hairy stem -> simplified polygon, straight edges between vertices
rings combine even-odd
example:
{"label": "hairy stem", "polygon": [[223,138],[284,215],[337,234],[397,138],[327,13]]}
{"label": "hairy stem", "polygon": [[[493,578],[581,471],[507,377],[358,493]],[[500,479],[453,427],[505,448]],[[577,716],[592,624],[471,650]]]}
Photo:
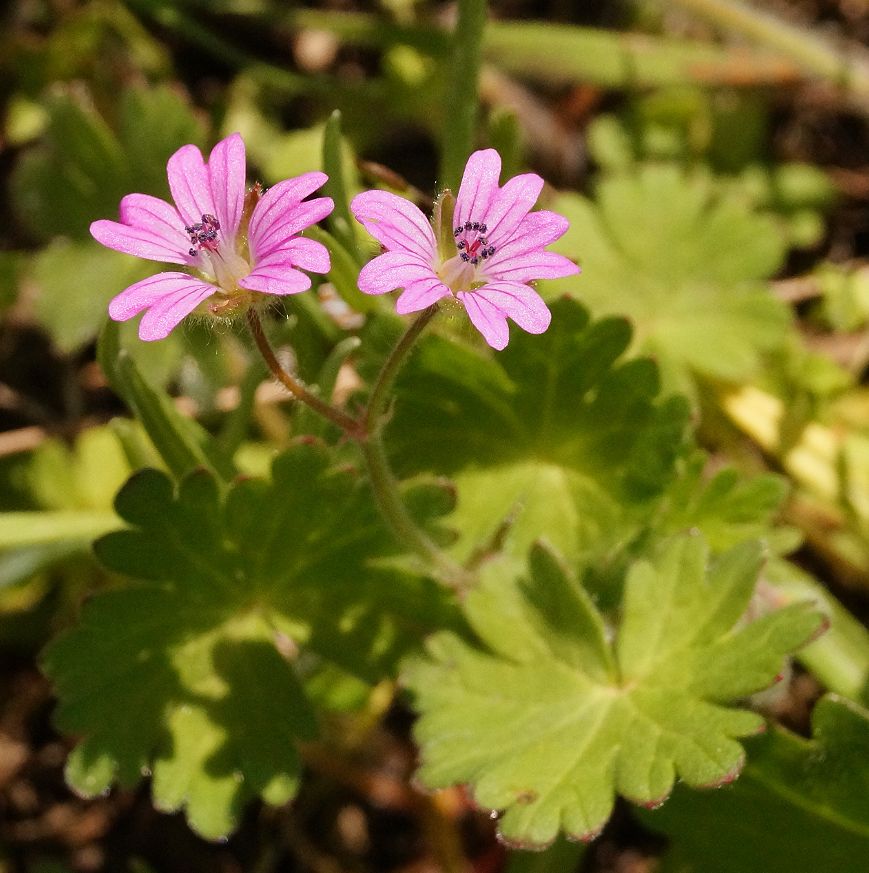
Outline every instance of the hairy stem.
{"label": "hairy stem", "polygon": [[325,401],[310,391],[298,380],[289,374],[280,364],[266,336],[259,316],[253,308],[249,308],[247,314],[248,326],[256,344],[271,373],[295,398],[304,403],[320,415],[335,424],[349,435],[358,437],[360,433],[361,423]]}
{"label": "hairy stem", "polygon": [[408,511],[400,496],[399,484],[389,464],[382,438],[385,409],[391,388],[400,369],[414,345],[437,311],[437,306],[432,306],[420,313],[399,339],[384,363],[372,389],[364,416],[364,437],[360,442],[375,497],[382,513],[398,541],[418,554],[431,564],[440,580],[457,591],[468,586],[468,572],[444,553],[417,524]]}
{"label": "hairy stem", "polygon": [[292,395],[323,417],[337,425],[350,437],[358,441],[365,461],[374,495],[383,516],[398,541],[424,558],[440,581],[460,592],[469,585],[469,573],[440,549],[417,524],[408,511],[401,498],[399,484],[390,467],[382,438],[385,406],[395,378],[412,347],[438,309],[434,305],[421,313],[400,338],[386,360],[376,380],[365,412],[359,420],[352,418],[315,395],[281,366],[265,335],[261,321],[255,310],[249,309],[247,315],[248,325],[258,348],[270,371]]}
{"label": "hairy stem", "polygon": [[466,587],[466,578],[468,574],[432,541],[430,537],[419,527],[408,511],[401,498],[398,483],[389,464],[382,439],[379,433],[373,433],[360,443],[375,498],[383,516],[395,537],[401,544],[419,555],[430,564],[439,580],[457,590]]}
{"label": "hairy stem", "polygon": [[439,310],[435,305],[421,312],[400,338],[383,365],[370,394],[364,418],[366,432],[372,434],[382,426],[382,418],[388,397],[396,377],[408,354],[426,327]]}

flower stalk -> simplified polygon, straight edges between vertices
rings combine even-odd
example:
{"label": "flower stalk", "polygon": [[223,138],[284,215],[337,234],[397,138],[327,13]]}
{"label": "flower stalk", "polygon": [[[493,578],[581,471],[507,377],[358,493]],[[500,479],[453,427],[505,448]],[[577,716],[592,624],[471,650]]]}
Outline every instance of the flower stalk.
{"label": "flower stalk", "polygon": [[247,323],[256,345],[273,376],[298,400],[343,430],[348,437],[357,441],[365,461],[373,493],[383,516],[398,541],[425,559],[441,582],[458,591],[466,589],[469,583],[469,573],[450,557],[417,525],[401,499],[399,484],[389,464],[382,438],[385,409],[390,390],[401,367],[416,342],[437,312],[437,306],[432,306],[419,314],[400,338],[386,360],[374,384],[366,409],[359,419],[351,417],[314,394],[282,367],[266,337],[260,318],[252,307],[247,313]]}
{"label": "flower stalk", "polygon": [[280,364],[266,336],[260,319],[255,309],[251,308],[247,310],[247,323],[259,351],[273,376],[298,400],[304,403],[320,415],[335,424],[351,436],[358,436],[360,432],[360,422],[323,400],[304,386],[301,382],[288,373]]}
{"label": "flower stalk", "polygon": [[364,420],[366,433],[369,438],[382,430],[384,412],[388,396],[397,375],[409,352],[438,311],[437,305],[433,305],[422,311],[403,334],[388,356],[373,386],[366,409]]}
{"label": "flower stalk", "polygon": [[449,557],[417,524],[408,511],[400,496],[399,484],[389,464],[382,437],[387,401],[396,377],[412,348],[439,310],[436,304],[422,311],[407,328],[389,354],[374,384],[364,415],[364,438],[359,442],[367,467],[373,491],[379,507],[397,539],[427,560],[443,583],[457,590],[466,589],[469,581],[467,571]]}

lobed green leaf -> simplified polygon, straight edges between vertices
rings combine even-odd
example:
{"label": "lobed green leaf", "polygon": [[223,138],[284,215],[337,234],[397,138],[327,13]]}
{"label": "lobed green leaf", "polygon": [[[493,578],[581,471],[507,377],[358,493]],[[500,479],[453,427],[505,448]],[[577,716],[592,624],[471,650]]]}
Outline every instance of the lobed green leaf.
{"label": "lobed green leaf", "polygon": [[812,714],[813,738],[807,740],[779,727],[750,742],[750,759],[739,782],[720,791],[698,794],[678,789],[665,808],[642,816],[645,824],[674,838],[663,864],[662,870],[689,873],[743,873],[747,870],[763,870],[769,873],[785,873],[823,869],[827,873],[855,873],[869,853],[869,777],[865,763],[869,750],[869,712],[847,699],[830,694],[818,701]]}
{"label": "lobed green leaf", "polygon": [[687,406],[682,399],[660,400],[656,368],[650,360],[624,360],[622,356],[631,339],[626,321],[612,318],[590,323],[586,310],[570,299],[553,302],[553,324],[542,337],[515,332],[508,347],[495,358],[445,336],[432,335],[422,341],[398,382],[395,408],[386,436],[396,470],[405,475],[426,471],[451,475],[457,487],[457,507],[447,520],[459,534],[454,553],[463,561],[507,531],[504,547],[520,559],[544,530],[549,541],[571,561],[593,554],[598,557],[632,539],[653,512],[651,508],[676,475],[676,461],[686,448]]}
{"label": "lobed green leaf", "polygon": [[192,827],[207,837],[221,836],[232,828],[244,803],[257,794],[273,804],[286,801],[294,791],[301,770],[295,742],[313,735],[314,717],[293,660],[301,649],[370,682],[393,670],[396,660],[429,628],[454,624],[446,596],[433,584],[410,576],[388,562],[396,550],[361,481],[350,471],[333,471],[325,448],[301,443],[274,461],[271,480],[239,480],[224,495],[218,481],[206,470],[193,471],[176,486],[165,473],[145,469],[132,477],[117,496],[116,511],[131,527],[105,535],[96,545],[97,556],[109,568],[139,581],[135,585],[95,596],[84,608],[80,625],[48,647],[43,665],[59,691],[58,725],[84,737],[70,758],[66,775],[74,788],[89,796],[106,790],[114,780],[128,786],[152,772],[154,803],[163,810],[185,809]]}
{"label": "lobed green leaf", "polygon": [[538,847],[551,843],[561,829],[568,837],[587,840],[597,835],[609,816],[617,793],[641,805],[656,806],[667,798],[677,777],[694,787],[724,784],[737,778],[746,758],[739,740],[764,728],[762,717],[733,705],[734,701],[773,682],[785,656],[820,631],[824,618],[804,605],[785,609],[738,630],[739,618],[749,604],[760,564],[760,548],[754,544],[741,545],[712,562],[701,536],[674,537],[653,560],[637,562],[627,576],[622,619],[611,643],[602,617],[578,584],[549,554],[537,547],[525,572],[517,577],[503,561],[489,564],[480,587],[468,596],[465,613],[480,642],[474,645],[446,632],[433,636],[425,656],[409,660],[404,674],[422,714],[415,731],[423,753],[419,779],[432,788],[468,782],[479,805],[504,812],[498,827],[504,839],[517,846]]}
{"label": "lobed green leaf", "polygon": [[773,219],[753,208],[749,199],[736,187],[730,187],[701,171],[687,172],[671,165],[644,165],[632,171],[605,177],[593,201],[574,194],[563,194],[550,206],[570,218],[571,228],[553,248],[580,261],[584,271],[576,290],[595,316],[620,315],[630,318],[635,328],[635,347],[656,356],[667,386],[694,391],[693,373],[736,381],[750,377],[757,369],[762,353],[781,348],[791,323],[788,308],[769,293],[762,283],[779,269],[786,251],[786,240]]}

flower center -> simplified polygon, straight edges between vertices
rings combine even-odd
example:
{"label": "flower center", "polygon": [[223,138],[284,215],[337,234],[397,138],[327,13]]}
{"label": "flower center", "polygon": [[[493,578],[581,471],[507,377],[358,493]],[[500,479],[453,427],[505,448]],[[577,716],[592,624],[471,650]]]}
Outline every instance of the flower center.
{"label": "flower center", "polygon": [[185,231],[189,236],[191,244],[188,254],[192,257],[196,256],[200,250],[205,249],[216,252],[218,248],[217,236],[220,229],[220,224],[217,218],[210,214],[202,214],[201,222],[185,227]]}
{"label": "flower center", "polygon": [[197,258],[197,269],[208,281],[218,284],[226,293],[231,294],[237,291],[237,281],[249,274],[252,269],[246,258],[235,250],[235,240],[219,236],[220,222],[213,214],[203,214],[200,222],[184,227],[191,244],[188,253],[190,257]]}
{"label": "flower center", "polygon": [[475,266],[495,254],[495,247],[489,244],[486,235],[488,226],[484,223],[468,221],[463,225],[456,226],[453,231],[457,250],[462,261]]}

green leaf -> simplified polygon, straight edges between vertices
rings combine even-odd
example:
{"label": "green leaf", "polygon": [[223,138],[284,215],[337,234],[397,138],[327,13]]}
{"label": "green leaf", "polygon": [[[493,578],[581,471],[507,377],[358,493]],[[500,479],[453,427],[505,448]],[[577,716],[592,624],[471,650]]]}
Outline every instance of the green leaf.
{"label": "green leaf", "polygon": [[[497,536],[505,524],[509,527],[507,550],[523,559],[528,547],[543,533],[571,562],[593,554],[597,560],[636,535],[638,527],[648,522],[653,506],[675,474],[675,461],[684,449],[688,409],[683,399],[659,400],[657,371],[650,360],[625,360],[621,357],[630,340],[630,328],[621,318],[590,322],[585,309],[567,298],[552,303],[553,325],[541,337],[515,332],[507,349],[494,359],[475,348],[434,334],[422,340],[398,381],[394,413],[387,432],[387,444],[397,471],[405,476],[424,471],[452,476],[458,491],[458,508],[447,520],[460,535],[454,550],[461,561]],[[367,338],[375,346],[389,342],[371,333]]]}
{"label": "green leaf", "polygon": [[11,184],[13,203],[21,219],[32,235],[41,241],[61,234],[76,239],[87,239],[89,224],[97,217],[115,218],[121,197],[133,191],[167,197],[166,162],[171,153],[186,142],[202,143],[203,129],[177,91],[165,87],[128,89],[122,98],[119,128],[116,132],[97,110],[89,93],[81,87],[54,88],[47,104],[49,120],[44,140],[24,154],[14,171]]}
{"label": "green leaf", "polygon": [[[753,210],[744,196],[699,170],[688,174],[673,166],[647,165],[633,172],[608,177],[600,184],[594,202],[575,194],[562,194],[550,206],[570,219],[570,229],[553,248],[580,261],[584,274],[576,280],[575,293],[597,317],[616,314],[629,317],[635,329],[635,348],[655,355],[670,386],[692,388],[692,371],[736,381],[750,377],[759,364],[762,353],[781,347],[791,322],[787,307],[771,295],[762,281],[778,271],[787,248],[774,220]],[[560,294],[564,285],[540,283]]]}
{"label": "green leaf", "polygon": [[750,870],[762,870],[766,873],[854,873],[861,865],[859,859],[869,857],[869,770],[865,767],[869,749],[869,711],[835,695],[827,695],[817,703],[812,715],[813,738],[808,740],[777,727],[769,735],[750,741],[750,760],[739,782],[721,791],[699,794],[678,790],[664,809],[643,816],[644,823],[671,836],[671,849],[662,869],[682,873],[740,873]]}
{"label": "green leaf", "polygon": [[681,536],[662,548],[656,560],[636,562],[628,575],[621,622],[611,643],[601,615],[576,581],[537,547],[525,576],[514,578],[495,562],[485,573],[480,587],[466,598],[466,615],[480,642],[475,646],[447,632],[433,636],[426,656],[411,660],[404,674],[421,714],[416,730],[423,761],[418,778],[431,788],[469,782],[480,806],[504,811],[498,828],[508,843],[535,848],[551,843],[561,829],[571,838],[588,840],[598,833],[611,813],[616,793],[642,805],[658,805],[667,798],[677,777],[692,787],[720,785],[737,778],[746,758],[738,739],[758,732],[764,725],[762,717],[732,705],[734,701],[773,682],[785,655],[807,642],[822,626],[822,618],[805,604],[793,605],[747,625],[739,623],[752,595],[761,560],[757,544],[743,544],[712,562],[700,536]]}
{"label": "green leaf", "polygon": [[56,346],[63,352],[72,353],[95,337],[104,321],[109,300],[128,286],[152,273],[154,265],[101,247],[91,242],[78,243],[67,240],[57,240],[39,252],[33,260],[32,277],[38,295],[35,300],[35,312],[40,322],[47,330]]}
{"label": "green leaf", "polygon": [[26,256],[18,252],[0,252],[0,314],[16,301],[19,291],[19,282],[26,260]]}
{"label": "green leaf", "polygon": [[509,107],[500,106],[493,110],[488,120],[488,137],[491,144],[501,156],[502,162],[502,177],[508,179],[522,172],[522,160],[525,148],[525,134],[518,116],[515,110]]}
{"label": "green leaf", "polygon": [[451,35],[449,55],[445,62],[442,74],[447,83],[443,96],[444,105],[440,149],[441,160],[439,178],[442,187],[457,191],[461,182],[463,169],[469,156],[473,150],[480,105],[479,84],[483,44],[487,18],[487,5],[485,0],[460,0],[457,4],[457,18]]}
{"label": "green leaf", "polygon": [[679,476],[668,490],[658,509],[653,524],[658,534],[669,535],[693,528],[701,530],[714,551],[723,551],[749,539],[762,539],[778,553],[789,553],[799,545],[799,535],[793,529],[775,525],[776,518],[789,491],[787,480],[780,476],[768,474],[745,479],[733,468],[722,469],[707,478],[705,474],[708,459],[701,451],[687,460]]}
{"label": "green leaf", "polygon": [[168,158],[183,145],[192,143],[203,148],[206,144],[206,131],[201,119],[194,111],[177,88],[162,85],[148,88],[125,88],[121,96],[117,132],[124,154],[129,187],[125,193],[133,190],[153,193],[166,199],[170,198],[166,166]]}
{"label": "green leaf", "polygon": [[109,427],[94,427],[83,431],[78,435],[72,448],[60,440],[47,440],[35,449],[29,461],[26,477],[29,490],[34,500],[40,508],[52,510],[92,510],[110,512],[114,495],[132,471],[118,438]]}
{"label": "green leaf", "polygon": [[67,541],[88,541],[120,526],[120,522],[111,511],[32,511],[0,513],[0,550]]}
{"label": "green leaf", "polygon": [[343,140],[341,130],[341,114],[339,110],[335,110],[328,119],[323,134],[323,168],[329,178],[324,188],[324,194],[331,196],[336,207],[327,220],[332,233],[346,251],[350,253],[355,259],[359,258],[356,235],[357,224],[350,212],[348,190],[344,174]]}
{"label": "green leaf", "polygon": [[59,690],[58,725],[85,738],[70,758],[66,776],[75,789],[91,797],[116,781],[130,786],[145,772],[153,772],[154,803],[165,811],[185,808],[193,829],[212,838],[229,832],[245,802],[258,794],[271,803],[285,802],[296,788],[300,766],[294,742],[313,734],[313,715],[292,660],[301,649],[367,680],[378,679],[432,626],[454,623],[444,594],[432,583],[406,575],[386,562],[395,550],[363,483],[353,473],[332,471],[324,448],[302,443],[274,461],[272,482],[253,479],[236,482],[223,499],[217,481],[202,469],[184,478],[177,489],[165,474],[147,469],[133,476],[117,497],[116,510],[132,528],[108,534],[96,543],[97,556],[110,569],[139,580],[135,585],[95,596],[85,605],[80,625],[48,647],[43,664]]}
{"label": "green leaf", "polygon": [[116,322],[107,319],[101,334],[97,352],[98,360],[102,369],[113,388],[125,401],[144,427],[163,460],[177,478],[198,467],[204,467],[227,478],[233,474],[231,461],[225,457],[216,441],[195,421],[184,416],[176,409],[168,395],[151,386],[141,373],[133,357],[120,346],[119,334],[120,328]]}
{"label": "green leaf", "polygon": [[828,690],[850,698],[865,707],[869,704],[869,631],[863,623],[839,602],[826,586],[793,563],[774,557],[765,567],[764,580],[771,588],[776,601],[786,603],[811,599],[827,617],[830,625],[829,631],[800,652],[799,659]]}

